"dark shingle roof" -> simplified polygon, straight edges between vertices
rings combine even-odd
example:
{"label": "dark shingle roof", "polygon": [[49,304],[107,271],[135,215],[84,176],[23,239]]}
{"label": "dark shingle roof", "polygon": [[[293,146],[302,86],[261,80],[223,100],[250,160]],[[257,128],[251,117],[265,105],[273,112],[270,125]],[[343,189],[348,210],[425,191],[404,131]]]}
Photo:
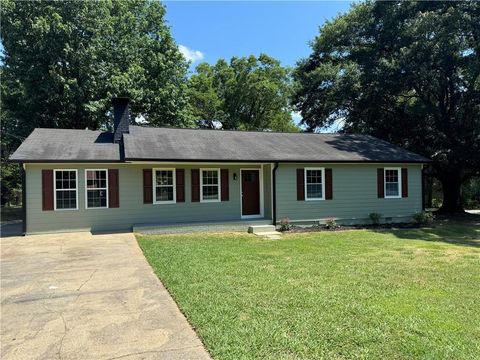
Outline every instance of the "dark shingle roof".
{"label": "dark shingle roof", "polygon": [[320,162],[324,161],[335,162],[425,162],[429,160],[421,156],[368,135],[293,133],[230,131],[165,128],[151,128],[131,126],[130,133],[124,135],[125,155],[125,160],[178,160],[185,161],[189,160],[204,161],[261,161]]}
{"label": "dark shingle roof", "polygon": [[113,143],[113,136],[111,133],[98,131],[67,129],[58,129],[36,128],[13,154],[10,159],[14,161],[18,161],[27,162],[32,161],[39,162],[43,161],[48,162],[56,161],[63,162],[73,161],[77,162],[82,161],[90,162],[94,161],[103,162],[107,162],[120,161],[120,152],[119,145]]}
{"label": "dark shingle roof", "polygon": [[[428,162],[428,159],[368,135],[258,132],[138,127],[130,125],[130,134],[124,134],[124,160],[199,161],[290,162]],[[12,156],[10,160],[25,162],[55,161],[64,162],[96,161],[98,162],[123,161],[119,144],[112,144],[113,138],[112,134],[98,131],[54,129],[35,129]]]}

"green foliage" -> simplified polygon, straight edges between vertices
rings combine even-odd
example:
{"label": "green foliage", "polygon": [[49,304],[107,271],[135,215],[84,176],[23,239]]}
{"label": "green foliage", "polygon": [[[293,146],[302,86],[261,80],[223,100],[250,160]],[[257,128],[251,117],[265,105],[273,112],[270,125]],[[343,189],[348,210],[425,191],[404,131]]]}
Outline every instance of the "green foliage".
{"label": "green foliage", "polygon": [[368,1],[353,5],[350,11],[325,24],[312,44],[312,55],[298,63],[294,76],[297,83],[293,102],[302,115],[304,123],[311,129],[327,126],[338,120],[343,120],[345,124],[344,131],[368,133],[434,159],[434,175],[442,182],[444,191],[443,209],[451,211],[461,210],[460,193],[461,183],[480,171],[480,29],[480,2],[407,2],[401,1],[379,2]]}
{"label": "green foliage", "polygon": [[434,215],[430,212],[423,211],[415,214],[413,216],[414,221],[419,224],[431,224],[434,220]]}
{"label": "green foliage", "polygon": [[380,222],[380,220],[382,216],[380,213],[378,213],[373,212],[369,214],[369,217],[373,225],[378,225]]}
{"label": "green foliage", "polygon": [[334,218],[328,218],[325,223],[326,228],[330,230],[335,230],[340,227],[339,226]]}
{"label": "green foliage", "polygon": [[359,230],[336,232],[289,233],[282,236],[282,240],[272,243],[248,234],[193,234],[138,237],[139,244],[155,272],[172,295],[214,359],[409,359],[414,358],[437,359],[476,359],[480,351],[478,338],[480,321],[478,284],[480,280],[479,263],[479,227],[455,224],[450,221],[434,228],[378,231]]}
{"label": "green foliage", "polygon": [[261,130],[267,129],[278,131],[299,131],[291,119],[291,109],[289,105],[289,98],[291,89],[290,72],[287,68],[282,67],[278,61],[262,53],[258,58],[254,56],[237,58],[233,57],[229,63],[220,58],[215,65],[203,63],[196,67],[196,73],[189,79],[189,102],[194,118],[200,126],[214,128],[221,126],[224,129]]}
{"label": "green foliage", "polygon": [[6,162],[9,156],[25,137],[36,127],[108,129],[112,124],[109,118],[112,96],[129,96],[132,100],[132,119],[141,114],[147,123],[154,126],[164,125],[193,126],[187,111],[186,89],[188,64],[181,55],[165,21],[165,8],[160,2],[144,0],[100,1],[20,1],[4,0],[1,7],[2,28],[1,36],[4,52],[1,66],[2,150],[2,201],[19,183],[18,171]]}
{"label": "green foliage", "polygon": [[25,138],[35,127],[83,128],[95,129],[109,126],[107,115],[111,106],[111,99],[113,95],[129,96],[133,101],[132,111],[133,117],[142,114],[151,125],[188,125],[184,115],[187,63],[179,52],[164,18],[166,9],[158,1],[113,1],[24,2],[7,0],[2,3],[2,30],[1,37],[4,48],[2,71],[2,107],[9,117],[10,131]]}
{"label": "green foliage", "polygon": [[291,226],[290,221],[288,217],[285,217],[280,220],[280,231],[282,231],[282,232],[291,230]]}
{"label": "green foliage", "polygon": [[475,177],[468,180],[464,185],[462,189],[462,196],[464,205],[468,209],[480,209],[480,177]]}

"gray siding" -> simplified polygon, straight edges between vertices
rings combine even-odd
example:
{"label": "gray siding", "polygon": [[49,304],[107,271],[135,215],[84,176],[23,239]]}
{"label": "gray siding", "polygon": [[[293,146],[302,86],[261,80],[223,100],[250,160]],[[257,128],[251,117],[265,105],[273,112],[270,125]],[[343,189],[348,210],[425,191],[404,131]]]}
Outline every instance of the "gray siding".
{"label": "gray siding", "polygon": [[[188,165],[128,164],[104,164],[74,165],[28,164],[26,168],[27,196],[27,233],[48,232],[70,230],[86,230],[101,231],[129,229],[135,224],[162,224],[184,222],[240,220],[241,216],[240,193],[240,168],[257,168],[261,166],[249,165],[236,166]],[[41,169],[68,169],[78,169],[78,210],[42,211]],[[178,168],[185,168],[185,202],[173,204],[143,204],[143,169],[155,167]],[[85,182],[84,169],[101,169],[106,169],[110,168],[119,169],[119,192],[120,208],[102,209],[85,209]],[[191,202],[191,168],[229,168],[229,201],[209,203]],[[237,173],[237,181],[233,180],[233,173]]]}
{"label": "gray siding", "polygon": [[[384,222],[386,217],[392,218],[391,221],[402,221],[409,220],[411,215],[422,210],[421,193],[421,165],[383,164],[280,164],[277,173],[277,220],[286,217],[294,221],[303,221],[307,222],[329,218],[337,218],[346,223],[364,223],[369,221],[368,214],[374,212],[382,214]],[[332,168],[333,178],[333,200],[303,201],[297,201],[296,184],[296,169],[305,167],[319,167]],[[383,167],[408,167],[408,198],[382,199],[377,197],[377,169]]]}
{"label": "gray siding", "polygon": [[[75,165],[27,164],[26,169],[27,207],[27,233],[78,230],[106,231],[111,230],[128,230],[135,224],[166,224],[186,222],[219,221],[233,221],[241,219],[240,187],[241,183],[240,168],[259,168],[259,165],[226,165],[222,166],[190,165],[127,164]],[[376,169],[388,165],[362,164],[329,165],[315,164],[280,164],[277,173],[277,220],[287,216],[294,221],[311,221],[334,217],[349,223],[368,222],[368,213],[377,212],[396,221],[408,220],[412,214],[421,210],[421,165],[395,165],[408,168],[409,190],[409,197],[397,199],[377,199]],[[78,169],[78,210],[42,211],[41,169],[68,169]],[[173,204],[143,204],[143,169],[156,167],[185,168],[185,202]],[[109,209],[85,209],[85,179],[84,172],[86,168],[93,169],[119,168],[120,207]],[[209,168],[217,167],[229,169],[229,201],[210,203],[191,202],[191,168]],[[296,169],[306,166],[325,166],[333,169],[333,200],[315,201],[296,201]],[[264,218],[272,218],[271,201],[271,164],[265,164],[263,173],[264,187]],[[233,180],[233,173],[237,173],[237,180]]]}

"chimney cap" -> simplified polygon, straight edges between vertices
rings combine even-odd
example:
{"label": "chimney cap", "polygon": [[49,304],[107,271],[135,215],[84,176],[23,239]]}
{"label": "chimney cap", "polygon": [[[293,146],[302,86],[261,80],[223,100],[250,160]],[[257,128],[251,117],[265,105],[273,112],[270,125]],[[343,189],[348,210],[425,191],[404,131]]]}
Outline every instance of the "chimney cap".
{"label": "chimney cap", "polygon": [[130,101],[130,98],[125,96],[119,96],[117,97],[112,97],[112,102],[120,101],[124,102],[125,101]]}

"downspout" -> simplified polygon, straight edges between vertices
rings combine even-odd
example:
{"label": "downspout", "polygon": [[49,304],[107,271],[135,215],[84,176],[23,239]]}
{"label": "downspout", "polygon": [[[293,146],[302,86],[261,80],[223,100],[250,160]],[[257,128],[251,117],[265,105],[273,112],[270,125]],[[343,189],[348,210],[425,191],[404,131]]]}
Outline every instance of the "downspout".
{"label": "downspout", "polygon": [[26,207],[26,175],[25,166],[23,163],[19,163],[20,167],[22,182],[22,235],[25,236],[26,234],[27,228]]}
{"label": "downspout", "polygon": [[280,163],[276,162],[275,163],[272,173],[272,222],[275,227],[276,225],[276,178],[276,172]]}

